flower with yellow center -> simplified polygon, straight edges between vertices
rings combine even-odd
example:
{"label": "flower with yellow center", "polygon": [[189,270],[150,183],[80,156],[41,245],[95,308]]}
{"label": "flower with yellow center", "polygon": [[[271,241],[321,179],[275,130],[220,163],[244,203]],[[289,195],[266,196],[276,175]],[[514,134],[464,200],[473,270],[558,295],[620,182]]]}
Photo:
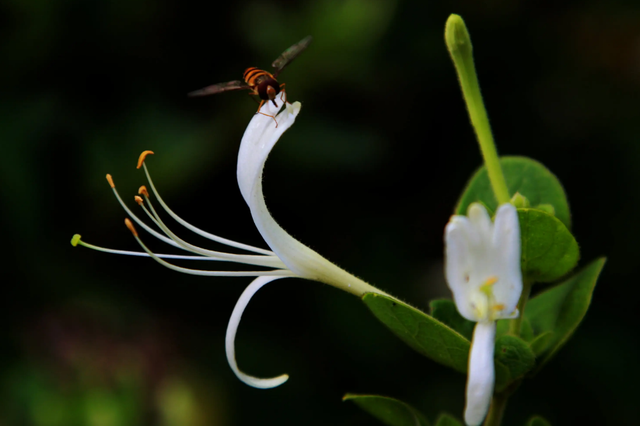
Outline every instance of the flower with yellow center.
{"label": "flower with yellow center", "polygon": [[[142,152],[138,162],[138,168],[143,167],[153,195],[166,214],[191,231],[212,241],[250,253],[240,254],[215,251],[195,246],[180,238],[168,228],[152,204],[150,194],[145,186],[141,187],[135,199],[156,228],[151,227],[132,212],[119,195],[111,176],[107,174],[107,179],[117,199],[131,219],[125,219],[126,225],[145,252],[131,252],[107,249],[88,244],[81,240],[79,234],[73,237],[72,244],[112,253],[140,256],[149,256],[163,265],[178,272],[206,276],[220,276],[257,277],[244,291],[234,307],[227,329],[225,343],[228,362],[239,379],[251,386],[258,388],[272,388],[284,383],[288,378],[287,374],[267,379],[258,378],[243,373],[237,366],[234,343],[238,326],[244,310],[252,297],[261,287],[277,279],[289,277],[298,277],[326,283],[360,297],[368,292],[385,293],[343,270],[294,238],[278,225],[267,209],[262,190],[262,174],[267,157],[284,132],[293,124],[301,108],[299,101],[289,105],[283,101],[279,107],[267,102],[250,122],[241,141],[237,166],[237,177],[240,190],[249,208],[256,227],[271,249],[267,250],[232,241],[201,230],[182,219],[170,209],[160,196],[154,185],[145,161],[151,151]],[[185,260],[208,260],[258,266],[267,269],[254,271],[208,270],[186,268],[169,262],[164,259]],[[149,250],[139,236],[133,222],[155,237],[174,247],[192,253],[187,255],[156,254]],[[278,126],[274,124],[272,116],[276,119]],[[284,103],[284,110],[277,115]]]}
{"label": "flower with yellow center", "polygon": [[517,318],[518,314],[517,306],[522,290],[522,276],[520,262],[520,231],[517,210],[512,204],[504,204],[499,206],[493,223],[484,206],[478,203],[472,203],[468,210],[468,216],[453,215],[445,229],[445,250],[446,260],[445,271],[447,282],[452,292],[458,311],[464,318],[477,323],[474,330],[469,358],[466,396],[465,421],[469,426],[480,425],[487,413],[492,397],[495,377],[494,370],[494,353],[496,320]]}

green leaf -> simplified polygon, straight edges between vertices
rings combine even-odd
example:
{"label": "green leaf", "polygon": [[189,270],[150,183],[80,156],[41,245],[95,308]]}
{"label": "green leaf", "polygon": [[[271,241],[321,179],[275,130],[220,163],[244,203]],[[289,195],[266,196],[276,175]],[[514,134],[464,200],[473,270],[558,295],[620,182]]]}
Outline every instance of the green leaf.
{"label": "green leaf", "polygon": [[[467,372],[470,341],[451,327],[420,311],[393,298],[373,293],[367,293],[361,298],[375,316],[395,334],[416,351],[433,360],[463,373]],[[501,345],[496,347],[496,360],[495,364],[496,378],[496,389],[501,390],[522,374],[522,370],[531,363],[531,358],[535,359],[528,345],[520,339],[512,336],[504,336],[496,340]],[[445,304],[438,303],[442,309]],[[506,366],[503,361],[509,362]]]}
{"label": "green leaf", "polygon": [[374,315],[394,333],[415,350],[435,361],[466,374],[470,342],[458,332],[432,317],[418,310],[395,299],[374,293],[367,293],[361,298]]}
{"label": "green leaf", "polygon": [[548,344],[549,348],[543,356],[539,358],[538,363],[540,367],[549,360],[566,342],[577,328],[584,317],[589,307],[594,289],[598,278],[606,261],[606,258],[599,258],[562,283],[543,292],[529,300],[526,306],[525,315],[530,321],[535,333],[540,334],[549,331],[553,333]]}
{"label": "green leaf", "polygon": [[454,302],[449,299],[439,299],[437,300],[433,300],[429,303],[431,310],[431,316],[441,322],[453,329],[462,335],[470,341],[472,338],[475,323],[466,319],[460,315]]}
{"label": "green leaf", "polygon": [[462,422],[459,421],[454,417],[450,415],[443,413],[437,418],[435,425],[436,426],[464,426]]}
{"label": "green leaf", "polygon": [[529,346],[535,355],[538,356],[544,352],[550,345],[552,341],[554,333],[551,331],[545,331],[536,336],[533,340],[529,342]]}
{"label": "green leaf", "polygon": [[530,418],[526,424],[526,426],[551,426],[551,425],[547,420],[540,416],[535,416],[531,418]]}
{"label": "green leaf", "polygon": [[[531,324],[526,317],[522,319],[521,325],[520,336],[518,336],[527,342],[531,342],[534,338],[533,331]],[[509,333],[510,322],[514,319],[503,319],[497,321],[496,339],[500,337]]]}
{"label": "green leaf", "polygon": [[[526,197],[533,207],[544,204],[549,206],[540,207],[550,212],[552,206],[556,216],[568,229],[571,225],[570,212],[564,189],[556,177],[541,163],[526,157],[501,157],[500,161],[505,177],[510,195],[513,196],[517,192]],[[484,165],[472,176],[459,200],[455,210],[455,214],[465,215],[470,204],[479,201],[486,205],[490,211],[494,211],[498,208]]]}
{"label": "green leaf", "polygon": [[521,232],[521,259],[523,278],[538,282],[551,282],[570,272],[576,266],[579,256],[579,249],[576,240],[563,223],[555,217],[537,209],[518,209]]}
{"label": "green leaf", "polygon": [[343,401],[352,401],[357,404],[360,408],[367,412],[385,424],[391,426],[430,426],[424,415],[410,405],[396,399],[388,397],[373,395],[346,394],[343,398]]}
{"label": "green leaf", "polygon": [[498,391],[508,384],[518,379],[535,367],[535,355],[525,341],[517,337],[509,335],[505,335],[497,339],[495,347],[495,360],[508,368],[508,378],[502,378],[496,377],[496,387]]}

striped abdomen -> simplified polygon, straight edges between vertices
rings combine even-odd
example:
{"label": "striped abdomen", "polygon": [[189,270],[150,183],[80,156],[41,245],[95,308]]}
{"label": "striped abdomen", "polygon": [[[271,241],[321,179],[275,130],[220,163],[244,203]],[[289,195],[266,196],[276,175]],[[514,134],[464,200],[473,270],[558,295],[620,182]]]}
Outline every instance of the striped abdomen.
{"label": "striped abdomen", "polygon": [[266,100],[272,100],[280,91],[280,86],[271,73],[254,67],[250,67],[245,70],[243,77],[245,81],[261,99]]}

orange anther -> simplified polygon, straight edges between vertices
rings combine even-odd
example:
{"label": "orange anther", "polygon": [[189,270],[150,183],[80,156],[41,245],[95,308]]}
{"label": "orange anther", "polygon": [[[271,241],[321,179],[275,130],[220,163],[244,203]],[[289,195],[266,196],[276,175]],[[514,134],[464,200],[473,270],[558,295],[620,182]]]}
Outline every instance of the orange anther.
{"label": "orange anther", "polygon": [[490,277],[489,277],[483,285],[488,286],[490,286],[494,284],[498,281],[498,278],[494,276]]}
{"label": "orange anther", "polygon": [[490,276],[479,288],[479,290],[484,293],[488,296],[493,297],[492,287],[498,280],[499,279],[495,276]]}
{"label": "orange anther", "polygon": [[138,193],[138,194],[143,195],[148,198],[149,196],[149,194],[145,185],[143,185],[139,188]]}
{"label": "orange anther", "polygon": [[115,184],[114,183],[111,175],[107,173],[106,178],[108,182],[111,187],[111,188],[115,188]]}
{"label": "orange anther", "polygon": [[131,221],[127,218],[125,218],[125,224],[135,237],[138,237],[138,234]]}
{"label": "orange anther", "polygon": [[142,197],[141,197],[137,195],[134,198],[136,203],[140,205],[141,206],[143,205],[143,201]]}
{"label": "orange anther", "polygon": [[144,162],[147,155],[154,154],[154,152],[149,150],[144,150],[140,155],[138,160],[137,167],[138,169],[143,166],[142,165]]}

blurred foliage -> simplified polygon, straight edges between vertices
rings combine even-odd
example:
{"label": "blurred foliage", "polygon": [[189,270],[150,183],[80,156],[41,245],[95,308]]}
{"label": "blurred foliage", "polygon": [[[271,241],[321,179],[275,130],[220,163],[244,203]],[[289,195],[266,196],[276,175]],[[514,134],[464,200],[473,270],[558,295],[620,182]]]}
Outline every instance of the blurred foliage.
{"label": "blurred foliage", "polygon": [[[640,6],[635,1],[539,2],[499,0],[432,2],[389,0],[242,1],[198,3],[172,0],[86,1],[7,0],[0,5],[0,54],[3,60],[0,96],[0,195],[5,274],[4,338],[0,345],[3,425],[249,424],[369,424],[370,419],[353,406],[339,402],[345,392],[373,392],[400,398],[434,419],[439,412],[462,413],[465,378],[423,358],[387,332],[354,297],[311,283],[288,279],[258,295],[246,313],[237,341],[239,364],[253,375],[288,372],[292,377],[284,387],[266,392],[249,388],[235,379],[224,360],[224,332],[232,307],[248,280],[191,278],[165,270],[149,260],[117,257],[71,247],[67,241],[77,231],[89,242],[115,248],[136,249],[103,175],[111,173],[126,199],[145,181],[134,165],[141,150],[155,150],[150,169],[166,201],[188,221],[229,238],[262,246],[235,184],[235,154],[244,128],[257,107],[245,94],[227,93],[203,99],[186,99],[186,92],[209,84],[237,79],[248,65],[266,68],[287,47],[310,33],[315,41],[281,76],[291,100],[303,101],[301,117],[276,148],[265,171],[267,202],[276,219],[295,236],[341,266],[426,311],[430,298],[449,297],[442,274],[442,231],[463,187],[481,160],[443,41],[444,22],[450,13],[462,14],[472,35],[480,81],[500,154],[533,157],[555,172],[571,203],[573,231],[586,261],[605,254],[610,259],[585,321],[567,346],[510,401],[506,424],[525,424],[527,413],[538,412],[552,424],[633,424],[640,346],[632,337],[637,331],[634,253],[640,230],[634,221],[640,200],[634,189],[640,181],[640,127],[637,104],[640,86]],[[146,377],[145,370],[157,357],[138,346],[150,332],[171,348],[164,373]],[[394,365],[395,374],[370,374],[382,365]],[[54,349],[73,341],[65,358]],[[616,359],[615,365],[603,372],[602,359]],[[71,333],[49,334],[52,326]]]}

